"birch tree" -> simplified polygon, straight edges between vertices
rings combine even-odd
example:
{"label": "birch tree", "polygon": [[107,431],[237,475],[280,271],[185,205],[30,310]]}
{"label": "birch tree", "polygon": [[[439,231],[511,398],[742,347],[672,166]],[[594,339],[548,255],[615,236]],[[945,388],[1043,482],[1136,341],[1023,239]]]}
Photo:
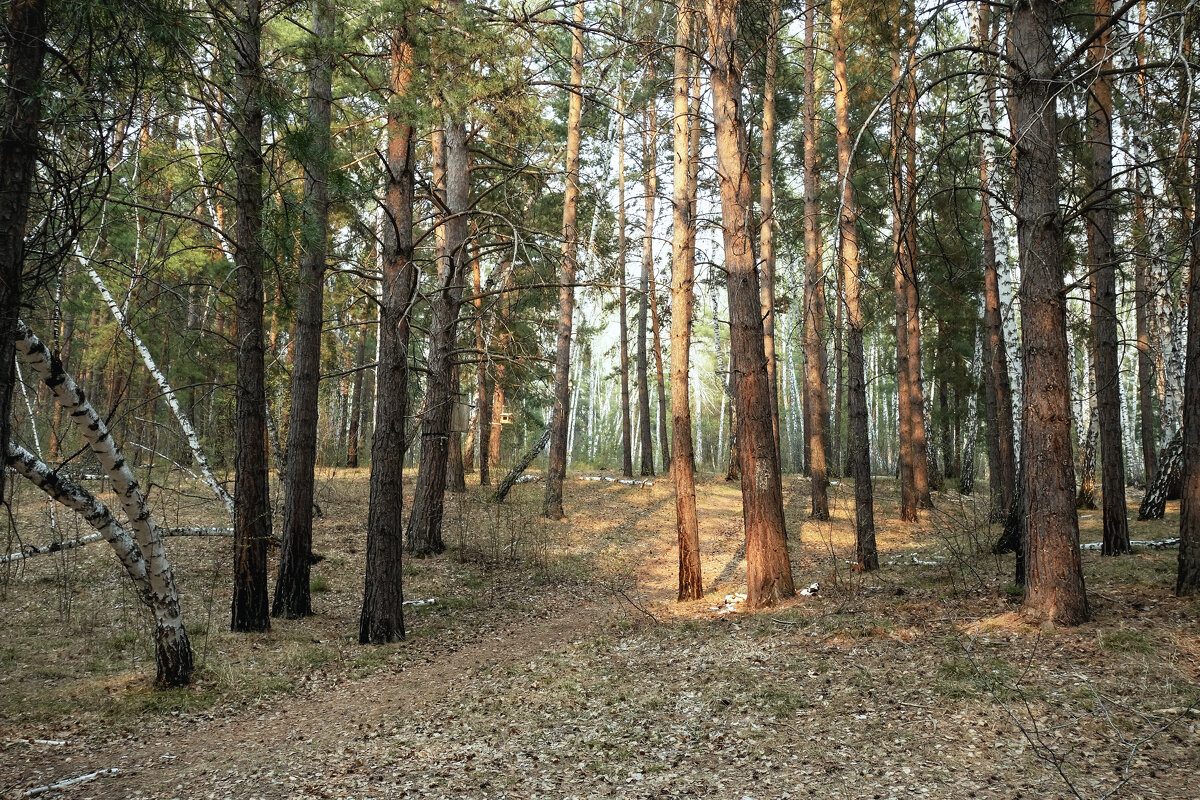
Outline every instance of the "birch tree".
{"label": "birch tree", "polygon": [[[67,414],[110,481],[128,521],[131,536],[122,532],[100,508],[68,483],[58,483],[58,493],[71,497],[70,507],[79,512],[110,541],[131,578],[135,580],[154,616],[155,626],[156,682],[163,686],[180,686],[189,683],[193,668],[193,654],[183,622],[178,591],[159,529],[140,485],[103,420],[91,404],[85,393],[65,371],[61,363],[22,321],[17,320],[16,356],[38,376]],[[42,486],[53,486],[54,479],[45,474],[45,470],[26,460],[21,452],[9,444],[8,456],[22,462],[21,470],[37,474]]]}

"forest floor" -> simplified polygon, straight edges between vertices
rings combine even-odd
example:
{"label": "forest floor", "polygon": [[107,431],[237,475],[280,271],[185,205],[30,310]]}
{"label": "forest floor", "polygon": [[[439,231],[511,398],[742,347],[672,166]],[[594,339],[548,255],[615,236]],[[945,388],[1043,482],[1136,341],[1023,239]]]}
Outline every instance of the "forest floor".
{"label": "forest floor", "polygon": [[[326,473],[320,484],[315,548],[325,559],[313,567],[316,618],[278,621],[267,635],[228,633],[228,539],[169,539],[199,666],[192,688],[156,692],[146,623],[111,554],[102,543],[28,560],[0,578],[0,796],[22,797],[57,782],[105,770],[87,781],[38,796],[81,798],[581,797],[832,798],[1195,798],[1200,757],[1200,603],[1173,597],[1175,549],[1144,549],[1115,560],[1083,552],[1093,621],[1074,629],[1037,627],[1017,615],[1011,557],[990,556],[985,497],[940,493],[921,524],[899,523],[893,482],[876,481],[880,571],[853,573],[852,486],[834,485],[832,522],[810,521],[807,480],[784,477],[796,588],[819,584],[818,591],[762,613],[745,612],[739,487],[707,476],[698,488],[706,598],[677,604],[673,493],[665,478],[645,487],[570,478],[563,524],[540,519],[541,484],[520,485],[503,507],[488,506],[477,486],[448,501],[445,556],[405,564],[406,597],[436,601],[407,610],[408,641],[383,648],[356,644],[365,530],[366,470]],[[165,524],[218,522],[217,509],[165,492],[159,503]],[[1131,524],[1133,538],[1155,540],[1177,535],[1178,506],[1171,503],[1165,521]],[[46,507],[30,494],[17,505],[16,517],[30,540]],[[1081,512],[1085,541],[1100,537],[1100,512]]]}

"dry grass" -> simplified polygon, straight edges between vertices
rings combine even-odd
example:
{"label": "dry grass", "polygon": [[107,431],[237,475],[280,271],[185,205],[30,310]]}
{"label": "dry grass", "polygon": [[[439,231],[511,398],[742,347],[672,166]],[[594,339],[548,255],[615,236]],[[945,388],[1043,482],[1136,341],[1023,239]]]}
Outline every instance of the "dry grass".
{"label": "dry grass", "polygon": [[[1120,785],[1118,796],[1184,798],[1200,756],[1196,719],[1184,710],[1199,702],[1197,604],[1171,596],[1175,551],[1149,551],[1118,559],[1083,553],[1094,620],[1074,630],[1036,628],[1021,619],[1011,587],[1012,558],[990,555],[983,500],[942,493],[921,524],[899,523],[893,483],[877,481],[877,535],[884,569],[868,574],[853,571],[852,486],[833,486],[831,522],[810,521],[806,480],[789,475],[784,481],[795,583],[820,582],[820,593],[756,615],[727,609],[726,596],[744,590],[739,488],[710,475],[698,491],[706,597],[692,604],[675,603],[674,500],[667,480],[646,488],[569,480],[565,523],[540,520],[541,485],[521,485],[499,510],[485,502],[477,487],[450,501],[445,517],[448,556],[405,564],[406,595],[439,600],[409,614],[410,642],[380,649],[356,645],[365,515],[365,470],[323,476],[315,542],[325,560],[313,567],[317,618],[276,622],[271,634],[235,637],[228,630],[228,540],[169,541],[201,667],[195,687],[175,692],[153,692],[145,621],[103,544],[30,560],[5,583],[0,670],[0,771],[0,792],[125,763],[155,764],[91,783],[78,796],[122,796],[139,789],[154,797],[182,780],[183,796],[303,796],[478,796],[650,795],[877,797],[1012,797],[1021,794],[1098,797]],[[1167,538],[1179,517],[1173,503],[1164,522],[1131,523],[1135,539]],[[32,497],[21,497],[18,520],[30,532],[43,510]],[[1081,518],[1085,541],[1099,538],[1099,513]],[[206,505],[177,509],[179,516],[216,518]],[[62,747],[16,743],[37,738],[69,741]],[[173,760],[157,761],[169,730]]]}

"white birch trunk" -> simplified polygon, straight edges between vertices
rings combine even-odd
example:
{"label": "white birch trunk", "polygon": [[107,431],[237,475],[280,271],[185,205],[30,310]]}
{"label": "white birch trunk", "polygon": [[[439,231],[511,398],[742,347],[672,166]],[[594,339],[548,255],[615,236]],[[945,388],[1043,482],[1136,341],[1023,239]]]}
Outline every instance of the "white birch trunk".
{"label": "white birch trunk", "polygon": [[156,622],[155,640],[159,683],[170,685],[184,684],[189,680],[192,668],[192,653],[182,618],[177,587],[161,536],[140,486],[102,419],[62,365],[22,321],[18,320],[15,347],[18,358],[32,369],[53,393],[57,402],[62,406],[107,474],[129,520],[129,526],[145,560],[151,606]]}
{"label": "white birch trunk", "polygon": [[200,478],[223,504],[232,519],[234,513],[234,502],[232,497],[216,479],[210,468],[191,420],[181,406],[172,388],[155,362],[152,355],[132,326],[91,263],[76,243],[76,256],[97,288],[121,330],[134,346],[154,380],[181,428],[193,457],[199,470]]}
{"label": "white birch trunk", "polygon": [[[1168,320],[1166,328],[1161,329],[1164,336],[1163,347],[1163,382],[1164,386],[1162,423],[1164,447],[1181,428],[1182,416],[1184,370],[1186,343],[1187,311],[1186,306],[1172,311],[1171,303],[1167,301],[1165,314]],[[1169,285],[1163,285],[1155,291],[1164,296],[1169,292]]]}
{"label": "white birch trunk", "polygon": [[[131,535],[112,515],[108,508],[84,488],[52,469],[31,452],[10,441],[7,446],[6,463],[17,472],[29,480],[51,498],[80,515],[97,533],[83,539],[90,541],[102,539],[110,544],[122,565],[144,599],[149,602],[150,586],[142,553]],[[0,558],[2,562],[14,561],[36,554],[74,547],[84,542],[76,539],[76,543],[57,543],[41,548],[24,548],[20,551]]]}

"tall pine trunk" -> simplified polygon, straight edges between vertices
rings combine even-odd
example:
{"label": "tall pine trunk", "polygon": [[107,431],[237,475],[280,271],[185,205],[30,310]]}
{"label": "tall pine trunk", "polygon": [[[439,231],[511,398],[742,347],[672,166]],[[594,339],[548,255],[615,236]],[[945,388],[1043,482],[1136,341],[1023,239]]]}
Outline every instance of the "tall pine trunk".
{"label": "tall pine trunk", "polygon": [[235,10],[234,51],[236,80],[233,153],[236,188],[235,256],[236,262],[236,419],[234,579],[231,628],[235,631],[262,631],[270,628],[267,588],[267,548],[271,533],[266,437],[267,419],[264,358],[263,301],[264,250],[261,234],[264,199],[262,137],[263,120],[260,48],[262,24],[260,0],[238,0]]}
{"label": "tall pine trunk", "polygon": [[546,489],[543,513],[551,519],[563,519],[563,481],[566,473],[570,391],[570,357],[578,242],[577,221],[582,107],[584,3],[577,3],[574,8],[572,33],[571,66],[568,111],[566,163],[565,167],[566,183],[563,201],[563,240],[561,257],[554,394]]}
{"label": "tall pine trunk", "polygon": [[764,333],[764,351],[766,356],[774,439],[779,461],[782,465],[779,426],[779,394],[775,334],[775,319],[776,249],[774,239],[775,216],[773,171],[776,133],[776,94],[781,0],[770,0],[767,28],[761,132],[759,257],[760,265],[760,302]]}
{"label": "tall pine trunk", "polygon": [[690,163],[688,53],[692,40],[691,30],[693,17],[684,0],[677,3],[677,23],[674,59],[672,131],[674,147],[671,312],[671,402],[673,459],[670,463],[675,490],[676,524],[678,547],[678,600],[698,600],[703,594],[695,488],[695,473],[688,378],[690,366],[690,347],[693,311],[695,260],[690,190]]}
{"label": "tall pine trunk", "polygon": [[1011,35],[1013,65],[1011,74],[1012,126],[1018,137],[1016,145],[1016,207],[1021,274],[1022,331],[1025,348],[1023,397],[1024,497],[1026,540],[1025,609],[1058,624],[1075,625],[1087,620],[1089,614],[1079,549],[1078,519],[1074,505],[1074,475],[1071,466],[1071,424],[1063,268],[1063,225],[1059,204],[1056,89],[1052,76],[1057,62],[1055,43],[1059,8],[1052,0],[1020,0],[1013,8]]}
{"label": "tall pine trunk", "polygon": [[282,539],[272,613],[290,619],[313,614],[309,584],[312,549],[312,525],[317,438],[318,394],[320,370],[324,280],[329,223],[330,198],[328,185],[331,142],[332,63],[328,42],[335,33],[332,0],[312,0],[312,54],[309,61],[308,124],[307,150],[304,157],[304,202],[299,271],[299,294],[296,311],[291,388],[292,401],[288,434]]}
{"label": "tall pine trunk", "polygon": [[657,307],[657,287],[652,272],[651,279],[651,311],[653,347],[656,365],[656,381],[658,412],[658,427],[660,446],[660,453],[663,469],[669,471],[671,458],[668,437],[667,419],[668,415],[659,317]]}
{"label": "tall pine trunk", "polygon": [[748,604],[752,609],[772,605],[794,594],[783,507],[781,477],[771,421],[770,388],[766,368],[759,289],[748,222],[751,203],[750,175],[747,168],[745,130],[741,104],[742,70],[737,50],[737,0],[707,0],[714,129],[721,198],[727,290],[730,310],[731,373],[734,377],[738,459],[740,463],[747,564]]}
{"label": "tall pine trunk", "polygon": [[629,368],[627,278],[627,241],[625,201],[625,127],[624,104],[624,77],[619,79],[618,93],[617,146],[617,188],[618,198],[617,219],[619,286],[619,340],[620,357],[622,474],[626,477],[633,477],[633,452],[629,378]]}
{"label": "tall pine trunk", "polygon": [[1183,432],[1184,446],[1180,528],[1180,543],[1176,592],[1178,596],[1193,595],[1200,592],[1200,139],[1195,143],[1195,160],[1193,174],[1193,202],[1195,206],[1191,222],[1189,253],[1189,291]]}
{"label": "tall pine trunk", "polygon": [[390,33],[390,103],[387,121],[381,260],[380,320],[377,343],[376,408],[370,471],[364,595],[359,628],[359,643],[383,644],[405,638],[403,611],[403,466],[405,457],[409,374],[407,356],[411,326],[411,310],[416,284],[416,269],[413,263],[414,128],[400,109],[410,89],[413,66],[413,47],[408,38],[407,20],[402,18]]}
{"label": "tall pine trunk", "polygon": [[[653,104],[652,99],[647,110],[646,128],[643,132],[644,218],[641,270],[639,284],[639,304],[637,330],[637,350],[638,427],[640,434],[640,475],[647,476],[655,474],[650,408],[650,398],[648,376],[647,328],[651,301],[651,275],[653,268],[653,236],[654,198],[656,187],[653,158],[649,142]],[[646,79],[652,84],[654,78],[652,66]]]}
{"label": "tall pine trunk", "polygon": [[878,557],[876,548],[864,364],[863,319],[861,308],[860,270],[857,231],[857,214],[851,172],[852,145],[849,124],[849,91],[846,57],[847,46],[843,15],[843,0],[831,0],[831,39],[833,52],[839,195],[840,259],[846,324],[848,385],[847,389],[850,426],[847,439],[848,472],[855,480],[855,501],[857,562],[863,570],[878,569]]}
{"label": "tall pine trunk", "polygon": [[[1007,258],[1007,236],[1001,215],[1001,201],[994,142],[993,84],[988,74],[989,64],[981,59],[974,85],[984,130],[980,144],[980,162],[982,254],[984,277],[985,396],[988,421],[989,480],[991,487],[990,521],[1006,523],[1005,535],[994,548],[1000,552],[1011,552],[1019,546],[1017,528],[1007,522],[1019,518],[1019,513],[1015,514],[1017,491],[1017,459],[1013,413],[1013,397],[1000,287],[1000,270],[1009,268],[999,262],[1002,253]],[[982,48],[988,32],[988,5],[981,0],[974,8],[971,20],[973,44]]]}
{"label": "tall pine trunk", "polygon": [[913,222],[905,218],[904,154],[905,150],[904,111],[901,95],[900,31],[897,27],[892,66],[893,89],[891,103],[891,131],[892,151],[891,166],[894,306],[895,310],[896,374],[898,406],[898,474],[900,493],[900,518],[904,521],[917,521],[919,517],[913,458],[913,439],[908,340],[908,296],[906,286],[906,266],[908,242],[905,225]]}
{"label": "tall pine trunk", "polygon": [[367,370],[366,359],[366,350],[368,334],[368,325],[361,323],[356,346],[353,365],[355,370],[353,381],[353,397],[347,439],[347,448],[346,467],[356,469],[359,465],[359,447],[361,436],[361,425],[364,412],[363,394],[365,389],[364,377]]}
{"label": "tall pine trunk", "polygon": [[425,404],[421,428],[421,452],[412,510],[407,530],[406,547],[411,554],[422,557],[443,552],[442,522],[449,464],[451,438],[456,436],[453,419],[458,393],[457,370],[453,362],[466,268],[469,257],[467,245],[467,217],[470,171],[467,136],[461,108],[446,113],[444,130],[445,184],[444,246],[438,260],[437,286],[431,301]]}
{"label": "tall pine trunk", "polygon": [[[41,116],[42,83],[46,45],[46,0],[11,0],[7,7],[5,40],[7,55],[5,67],[7,88],[0,113],[0,195],[0,443],[7,445],[10,433],[12,395],[15,384],[14,345],[21,305],[26,231],[32,186],[37,164],[38,141]],[[0,497],[7,497],[5,470],[0,470]]]}
{"label": "tall pine trunk", "polygon": [[[940,482],[931,473],[925,409],[925,394],[923,388],[918,254],[916,225],[917,219],[916,180],[916,131],[917,95],[915,66],[910,66],[905,82],[908,94],[906,111],[905,144],[904,232],[905,236],[904,258],[902,262],[906,298],[907,330],[906,334],[909,403],[911,421],[913,476],[918,505],[923,508],[932,508],[931,484]],[[909,6],[905,19],[909,25],[909,61],[915,56],[917,30],[915,18],[915,6]]]}
{"label": "tall pine trunk", "polygon": [[476,295],[475,308],[477,317],[476,326],[477,363],[476,372],[476,400],[477,404],[476,423],[476,445],[478,452],[478,467],[481,486],[491,485],[490,472],[491,467],[489,441],[489,436],[492,425],[492,394],[488,376],[488,369],[490,365],[490,325],[489,336],[484,336],[483,307],[480,260],[477,253],[473,259],[473,283]]}
{"label": "tall pine trunk", "polygon": [[1110,26],[1113,9],[1112,0],[1095,0],[1095,24],[1099,33],[1090,50],[1090,59],[1096,70],[1088,96],[1088,114],[1092,162],[1092,192],[1097,194],[1088,216],[1088,246],[1098,420],[1100,437],[1103,516],[1103,555],[1114,555],[1129,552],[1121,407],[1118,339],[1116,261],[1114,242],[1114,210],[1112,202],[1112,78],[1105,73],[1112,67]]}
{"label": "tall pine trunk", "polygon": [[828,380],[828,357],[825,332],[826,314],[825,289],[819,215],[817,100],[818,83],[816,69],[816,54],[818,45],[815,26],[816,3],[809,3],[805,8],[804,61],[804,222],[805,270],[804,344],[805,350],[805,429],[807,436],[808,465],[811,487],[811,516],[819,521],[829,519],[828,482],[827,467],[830,451],[830,410]]}

